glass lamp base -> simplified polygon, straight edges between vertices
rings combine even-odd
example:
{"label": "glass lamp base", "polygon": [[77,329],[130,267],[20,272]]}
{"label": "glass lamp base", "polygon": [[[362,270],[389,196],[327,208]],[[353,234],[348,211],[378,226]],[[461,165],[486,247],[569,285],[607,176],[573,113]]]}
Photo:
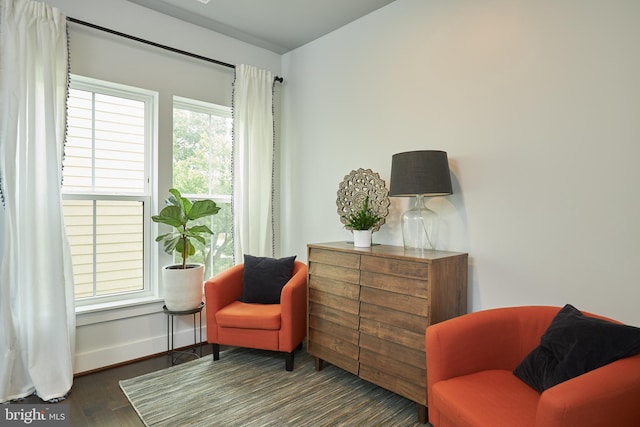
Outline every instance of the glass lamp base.
{"label": "glass lamp base", "polygon": [[434,250],[436,245],[437,238],[438,218],[435,212],[427,208],[424,204],[424,196],[418,195],[414,206],[402,215],[402,228],[404,248],[408,250]]}

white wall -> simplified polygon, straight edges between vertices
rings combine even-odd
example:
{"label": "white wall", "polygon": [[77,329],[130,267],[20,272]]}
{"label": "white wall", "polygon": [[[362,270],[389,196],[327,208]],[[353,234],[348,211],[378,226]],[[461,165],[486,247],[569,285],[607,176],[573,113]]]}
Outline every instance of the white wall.
{"label": "white wall", "polygon": [[[172,99],[174,95],[230,106],[233,76],[232,69],[167,51],[75,24],[70,24],[70,68],[72,73],[132,86],[159,91],[158,148],[157,152],[159,185],[156,190],[162,201],[171,185]],[[280,74],[281,57],[277,54],[163,15],[124,0],[45,0],[68,16],[154,42],[232,64],[247,63]],[[115,310],[93,310],[79,314],[77,320],[76,372],[83,372],[161,352],[166,350],[166,318],[162,311],[161,295],[149,302]],[[184,316],[176,319],[176,346],[193,344],[191,317]],[[158,244],[154,245],[160,256],[159,265],[171,263]],[[202,333],[206,340],[205,327]]]}
{"label": "white wall", "polygon": [[[399,0],[335,32],[281,57],[244,43],[161,15],[124,0],[45,0],[71,17],[230,63],[249,63],[285,76],[282,88],[281,255],[296,254],[304,261],[307,243],[348,239],[338,219],[335,204],[337,185],[353,168],[372,168],[388,182],[392,153],[417,149],[442,149],[448,151],[454,179],[454,195],[431,200],[430,206],[441,214],[444,224],[441,248],[470,253],[469,310],[524,304],[571,304],[640,326],[640,313],[636,308],[640,290],[633,266],[640,264],[640,227],[636,224],[640,207],[640,170],[634,165],[640,157],[640,50],[640,3],[634,0],[515,1],[511,0],[451,1]],[[93,312],[78,319],[77,373],[165,350],[165,319],[159,302],[119,312],[120,320],[108,312]],[[135,85],[142,80],[133,73],[154,60],[131,53],[135,44],[110,36],[90,43],[91,31],[72,26],[72,73],[82,69],[98,77]],[[200,88],[182,73],[181,57],[167,69],[156,67],[145,77],[156,82],[180,83],[160,97],[198,93]],[[408,200],[393,198],[388,222],[374,237],[375,242],[402,245],[397,216],[408,207]],[[199,64],[202,74],[211,73],[213,90],[204,100],[223,104],[230,100],[231,72],[214,67],[205,72]],[[161,114],[161,188],[168,188],[168,119]],[[93,42],[111,51],[118,44],[127,60],[104,64],[90,53]],[[191,337],[187,320],[180,323],[178,345],[186,345]],[[151,56],[165,54],[145,48]]]}
{"label": "white wall", "polygon": [[[399,0],[341,29],[283,56],[283,71],[286,81],[283,91],[282,160],[282,210],[283,237],[282,252],[305,258],[306,244],[349,238],[339,222],[335,204],[337,185],[353,168],[372,168],[388,183],[392,153],[420,149],[441,149],[448,152],[453,174],[455,195],[429,202],[443,217],[445,229],[440,248],[470,253],[469,311],[519,304],[570,304],[640,326],[640,288],[636,268],[640,263],[640,167],[640,24],[640,2],[633,0],[568,0],[564,1],[462,0],[441,1]],[[392,209],[386,225],[373,237],[376,243],[402,244],[397,215],[408,207],[407,199],[392,198]]]}

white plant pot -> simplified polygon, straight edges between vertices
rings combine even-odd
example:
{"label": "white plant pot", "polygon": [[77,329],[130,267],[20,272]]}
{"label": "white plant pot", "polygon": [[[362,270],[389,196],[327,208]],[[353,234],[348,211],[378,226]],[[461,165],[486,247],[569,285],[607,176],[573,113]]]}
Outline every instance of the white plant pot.
{"label": "white plant pot", "polygon": [[187,264],[187,269],[181,269],[181,264],[167,265],[162,270],[163,285],[164,287],[165,304],[168,310],[173,311],[184,311],[193,309],[198,307],[203,300],[204,268],[204,264]]}
{"label": "white plant pot", "polygon": [[372,230],[370,229],[368,230],[353,230],[354,244],[355,247],[371,247],[372,237]]}

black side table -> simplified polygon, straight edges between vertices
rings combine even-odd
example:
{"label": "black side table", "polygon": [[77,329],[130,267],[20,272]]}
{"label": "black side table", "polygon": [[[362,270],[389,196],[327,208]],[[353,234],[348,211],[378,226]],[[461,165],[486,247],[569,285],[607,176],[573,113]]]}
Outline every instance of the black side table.
{"label": "black side table", "polygon": [[[166,305],[162,307],[164,312],[167,316],[167,353],[171,358],[171,364],[173,365],[178,361],[180,357],[188,355],[197,358],[202,357],[202,310],[205,304],[203,301],[197,308],[181,311],[174,311],[167,309]],[[177,351],[174,347],[174,316],[180,316],[183,315],[193,315],[193,324],[194,346],[190,351]],[[198,315],[199,321],[199,342],[196,337],[196,315]],[[196,352],[196,348],[199,344],[199,354]]]}

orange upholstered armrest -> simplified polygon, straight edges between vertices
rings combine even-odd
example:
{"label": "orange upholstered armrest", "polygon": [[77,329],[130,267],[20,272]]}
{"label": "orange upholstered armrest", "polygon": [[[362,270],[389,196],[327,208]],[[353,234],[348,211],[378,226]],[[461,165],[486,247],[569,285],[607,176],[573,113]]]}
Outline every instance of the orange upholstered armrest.
{"label": "orange upholstered armrest", "polygon": [[514,359],[509,354],[509,350],[517,339],[517,326],[512,318],[506,313],[500,310],[490,310],[468,314],[429,326],[426,333],[427,368],[429,375],[435,382],[472,373],[489,369],[514,369]]}
{"label": "orange upholstered armrest", "polygon": [[306,334],[307,277],[307,266],[299,261],[295,261],[292,277],[282,289],[281,298],[281,319],[280,342],[280,351],[291,352],[299,342],[303,339]]}
{"label": "orange upholstered armrest", "polygon": [[640,355],[619,360],[559,384],[543,392],[541,396],[536,417],[536,427],[554,427],[575,426],[586,427],[609,426],[625,426],[640,425]]}
{"label": "orange upholstered armrest", "polygon": [[493,309],[471,313],[429,326],[426,332],[426,356],[428,397],[433,385],[440,381],[481,371],[494,369],[513,370],[531,350],[535,347],[557,311],[558,307],[533,306],[527,307]]}
{"label": "orange upholstered armrest", "polygon": [[217,311],[235,301],[242,296],[243,264],[239,264],[221,272],[215,276],[206,281],[204,286],[206,306],[206,315],[207,325],[216,325],[215,315]]}

